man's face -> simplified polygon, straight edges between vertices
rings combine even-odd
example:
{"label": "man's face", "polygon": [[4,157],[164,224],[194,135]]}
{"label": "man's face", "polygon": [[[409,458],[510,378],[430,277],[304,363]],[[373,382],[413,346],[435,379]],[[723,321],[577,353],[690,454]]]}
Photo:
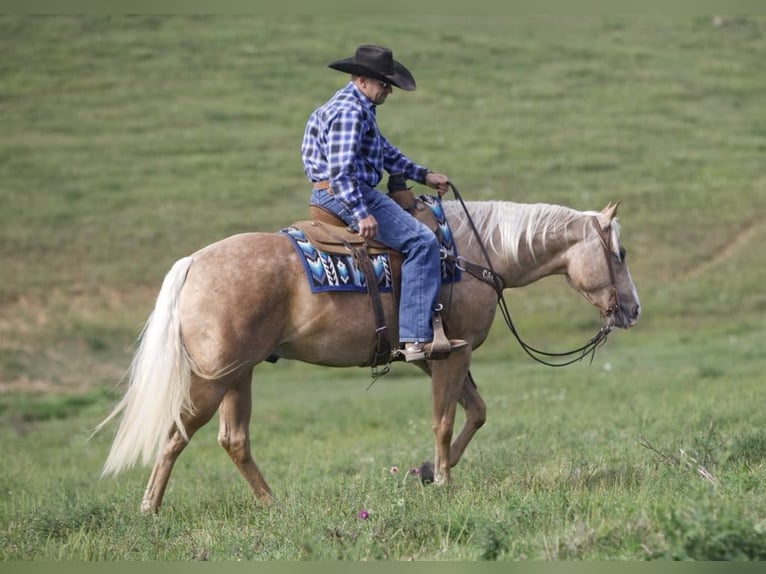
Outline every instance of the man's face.
{"label": "man's face", "polygon": [[392,91],[392,85],[377,79],[360,76],[357,85],[362,92],[370,101],[376,105],[379,105],[385,102],[388,96]]}

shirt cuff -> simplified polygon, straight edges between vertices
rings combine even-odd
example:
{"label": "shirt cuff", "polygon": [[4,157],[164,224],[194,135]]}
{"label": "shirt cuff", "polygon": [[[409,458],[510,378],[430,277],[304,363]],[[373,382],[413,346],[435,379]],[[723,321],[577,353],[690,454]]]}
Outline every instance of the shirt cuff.
{"label": "shirt cuff", "polygon": [[356,206],[352,211],[357,221],[359,221],[367,217],[369,214],[365,206],[360,204],[361,205]]}
{"label": "shirt cuff", "polygon": [[413,170],[407,176],[408,178],[421,184],[425,184],[426,176],[431,170],[427,169],[426,167],[415,165]]}

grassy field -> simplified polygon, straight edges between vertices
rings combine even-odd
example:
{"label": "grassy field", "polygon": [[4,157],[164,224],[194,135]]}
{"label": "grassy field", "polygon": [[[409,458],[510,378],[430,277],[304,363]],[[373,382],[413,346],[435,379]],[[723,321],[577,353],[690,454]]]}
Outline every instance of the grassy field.
{"label": "grassy field", "polygon": [[[759,250],[766,240],[766,74],[766,19],[707,14],[696,17],[325,17],[0,17],[0,434],[0,559],[210,560],[379,559],[405,560],[766,559],[766,438],[764,404],[766,261]],[[137,511],[149,469],[138,467],[114,479],[99,480],[112,428],[90,439],[90,432],[116,402],[138,331],[150,311],[162,277],[176,259],[229,234],[251,230],[274,230],[305,215],[308,195],[298,151],[306,116],[345,81],[325,65],[366,42],[386,43],[413,72],[420,86],[415,93],[395,92],[378,114],[382,130],[416,160],[450,175],[466,198],[558,203],[593,210],[619,198],[623,236],[645,313],[633,331],[614,334],[592,362],[554,370],[530,362],[499,322],[471,368],[488,406],[488,419],[445,488],[423,487],[408,469],[432,457],[428,382],[401,364],[372,386],[365,369],[323,369],[285,361],[256,369],[252,426],[254,454],[277,496],[273,508],[259,507],[216,439],[216,424],[202,429],[178,461],[159,517],[144,517]],[[598,328],[598,314],[558,279],[507,293],[519,329],[536,346],[560,350],[582,342]]]}

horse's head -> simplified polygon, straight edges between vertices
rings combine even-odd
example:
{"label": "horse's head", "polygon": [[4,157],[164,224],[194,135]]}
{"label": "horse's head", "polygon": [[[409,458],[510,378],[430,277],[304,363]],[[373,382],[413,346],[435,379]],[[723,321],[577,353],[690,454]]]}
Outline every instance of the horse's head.
{"label": "horse's head", "polygon": [[601,212],[594,214],[585,228],[583,240],[572,247],[567,254],[567,277],[572,286],[601,311],[607,328],[630,328],[637,322],[640,312],[640,302],[626,262],[626,251],[621,243],[618,223],[615,216],[619,203],[606,206]]}

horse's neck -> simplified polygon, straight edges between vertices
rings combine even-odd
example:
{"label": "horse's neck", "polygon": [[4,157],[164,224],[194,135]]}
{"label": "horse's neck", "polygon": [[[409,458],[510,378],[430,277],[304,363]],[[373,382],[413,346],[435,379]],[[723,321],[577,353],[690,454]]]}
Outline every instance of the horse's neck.
{"label": "horse's neck", "polygon": [[566,273],[568,262],[567,254],[572,247],[582,241],[586,235],[587,218],[583,216],[582,218],[571,221],[564,227],[556,228],[544,233],[537,233],[532,239],[530,248],[524,242],[519,250],[517,261],[510,268],[510,286],[521,286],[529,284],[547,276]]}
{"label": "horse's neck", "polygon": [[[474,222],[482,236],[494,270],[502,276],[507,287],[520,287],[538,280],[543,277],[566,272],[566,252],[585,237],[588,218],[586,214],[558,206],[542,204],[516,204],[508,202],[492,202],[489,206],[479,202],[468,205],[476,210],[477,218]],[[457,226],[456,242],[461,255],[474,262],[485,263],[484,257],[471,229],[464,223]]]}

